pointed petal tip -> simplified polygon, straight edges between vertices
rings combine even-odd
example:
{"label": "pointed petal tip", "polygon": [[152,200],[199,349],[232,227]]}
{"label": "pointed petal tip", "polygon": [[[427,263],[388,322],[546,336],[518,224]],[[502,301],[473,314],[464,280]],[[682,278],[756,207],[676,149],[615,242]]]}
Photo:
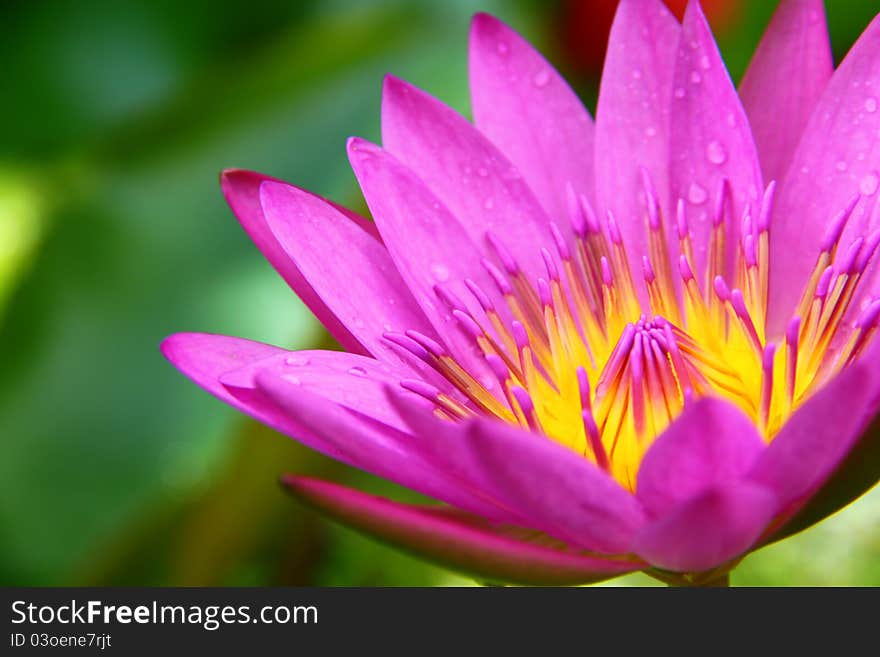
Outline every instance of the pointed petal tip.
{"label": "pointed petal tip", "polygon": [[228,343],[230,346],[239,341],[246,343],[250,341],[226,336],[196,332],[178,332],[165,337],[159,345],[160,352],[173,365],[185,373],[195,364],[202,360],[200,356],[207,353],[220,351],[219,346]]}
{"label": "pointed petal tip", "polygon": [[356,153],[358,158],[374,154],[381,150],[381,147],[363,138],[356,136],[351,136],[346,141],[346,151],[350,160],[354,159]]}
{"label": "pointed petal tip", "polygon": [[287,473],[279,476],[279,482],[285,490],[297,497],[302,498],[306,497],[309,491],[320,490],[321,480],[306,476]]}
{"label": "pointed petal tip", "polygon": [[403,79],[391,73],[386,73],[383,77],[383,91],[382,96],[384,105],[387,97],[392,97],[408,93],[411,90],[417,88],[415,86]]}
{"label": "pointed petal tip", "polygon": [[[261,207],[264,213],[268,213],[267,207],[282,199],[286,196],[294,196],[298,194],[307,194],[304,190],[292,185],[271,179],[264,179],[259,182],[258,192]],[[271,223],[267,214],[266,220],[272,230]]]}
{"label": "pointed petal tip", "polygon": [[472,42],[476,40],[495,40],[500,34],[509,34],[514,31],[501,20],[490,14],[485,12],[478,12],[473,15],[471,22],[470,37]]}
{"label": "pointed petal tip", "polygon": [[191,333],[182,332],[170,335],[164,338],[161,342],[159,346],[160,351],[165,358],[174,365],[180,356],[181,350],[191,338],[195,334]]}
{"label": "pointed petal tip", "polygon": [[237,168],[228,168],[221,170],[219,176],[220,186],[225,198],[236,215],[243,214],[250,198],[255,197],[260,184],[265,181],[279,181],[271,176],[252,170]]}

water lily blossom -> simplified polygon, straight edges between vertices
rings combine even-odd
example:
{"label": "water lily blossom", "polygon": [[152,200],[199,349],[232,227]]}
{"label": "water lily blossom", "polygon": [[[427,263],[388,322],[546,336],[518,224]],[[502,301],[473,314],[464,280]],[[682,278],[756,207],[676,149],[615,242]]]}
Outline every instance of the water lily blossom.
{"label": "water lily blossom", "polygon": [[680,24],[659,0],[621,0],[611,31],[595,121],[559,74],[520,36],[493,17],[477,14],[471,27],[469,73],[474,123],[402,79],[384,79],[381,146],[352,137],[347,154],[375,222],[293,185],[241,169],[223,172],[222,190],[248,235],[347,352],[291,351],[243,339],[192,333],[171,335],[161,348],[173,365],[221,400],[324,454],[434,498],[443,504],[415,506],[376,497],[337,484],[293,475],[283,479],[293,494],[343,522],[437,562],[490,581],[541,584],[584,584],[640,570],[673,584],[721,582],[745,554],[818,521],[874,486],[880,473],[878,343],[873,340],[880,318],[880,208],[880,19],[875,19],[834,71],[821,0],[782,0],[739,87],[734,88],[698,2],[690,3]]}

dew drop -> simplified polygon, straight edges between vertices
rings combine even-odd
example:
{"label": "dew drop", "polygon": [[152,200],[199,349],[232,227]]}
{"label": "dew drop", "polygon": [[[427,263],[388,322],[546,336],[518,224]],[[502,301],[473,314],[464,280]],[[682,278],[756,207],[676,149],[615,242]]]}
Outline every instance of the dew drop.
{"label": "dew drop", "polygon": [[873,97],[869,97],[865,102],[865,109],[867,112],[872,113],[876,111],[878,106],[877,99]]}
{"label": "dew drop", "polygon": [[303,366],[309,364],[309,358],[304,356],[298,355],[292,355],[285,358],[284,363],[289,366]]}
{"label": "dew drop", "polygon": [[656,128],[652,127],[654,126],[650,126],[645,129],[645,135],[648,137],[652,137],[656,136],[657,132]]}
{"label": "dew drop", "polygon": [[835,167],[838,171],[843,172],[847,170],[847,164],[845,161],[841,160],[836,163]]}
{"label": "dew drop", "polygon": [[729,127],[734,128],[732,127],[736,127],[736,118],[733,113],[728,113],[726,117],[726,121]]}
{"label": "dew drop", "polygon": [[360,329],[364,328],[365,324],[363,320],[363,319],[358,317],[353,320],[353,323],[356,328]]}
{"label": "dew drop", "polygon": [[290,383],[296,385],[300,385],[301,381],[298,377],[290,375],[287,375],[283,377],[283,378]]}
{"label": "dew drop", "polygon": [[488,197],[484,200],[483,205],[484,209],[489,210],[491,210],[494,206],[494,201],[492,197]]}
{"label": "dew drop", "polygon": [[695,71],[691,71],[689,78],[691,83],[694,84],[699,84],[702,80],[702,78],[699,72],[694,70]]}
{"label": "dew drop", "polygon": [[367,372],[364,368],[359,366],[356,366],[349,369],[348,372],[351,375],[359,377],[367,377]]}
{"label": "dew drop", "polygon": [[707,199],[708,196],[706,190],[702,186],[695,182],[692,182],[689,187],[687,196],[689,201],[693,204],[698,205],[704,203]]}
{"label": "dew drop", "polygon": [[542,69],[533,76],[532,81],[535,86],[541,88],[547,85],[549,81],[550,77],[549,71],[546,69]]}
{"label": "dew drop", "polygon": [[433,264],[431,267],[431,271],[437,281],[444,282],[448,280],[450,276],[449,268],[442,264]]}
{"label": "dew drop", "polygon": [[713,140],[706,146],[706,157],[709,162],[718,165],[723,164],[727,158],[726,152],[722,144],[718,140]]}
{"label": "dew drop", "polygon": [[864,176],[860,184],[859,189],[861,193],[867,196],[875,194],[880,186],[880,179],[874,171]]}
{"label": "dew drop", "polygon": [[685,89],[683,87],[679,87],[674,90],[674,96],[677,98],[684,98],[686,94],[686,93]]}
{"label": "dew drop", "polygon": [[508,45],[504,41],[499,41],[496,47],[497,51],[501,55],[505,55],[508,53],[509,49]]}
{"label": "dew drop", "polygon": [[703,70],[709,70],[710,68],[710,61],[708,57],[709,56],[704,55],[700,58],[699,62],[700,66]]}
{"label": "dew drop", "polygon": [[488,175],[488,170],[484,167],[479,167],[477,171],[478,176],[483,177],[489,176]]}
{"label": "dew drop", "polygon": [[642,77],[642,73],[640,69],[634,69],[632,73],[632,77],[635,79],[641,79]]}

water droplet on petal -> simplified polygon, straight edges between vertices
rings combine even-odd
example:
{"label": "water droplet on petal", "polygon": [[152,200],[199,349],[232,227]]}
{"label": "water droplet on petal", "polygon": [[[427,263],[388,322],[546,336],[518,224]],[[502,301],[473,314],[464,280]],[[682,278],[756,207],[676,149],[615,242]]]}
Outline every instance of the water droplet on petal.
{"label": "water droplet on petal", "polygon": [[303,366],[309,364],[309,358],[298,354],[294,354],[285,358],[284,363],[289,366]]}
{"label": "water droplet on petal", "polygon": [[348,372],[351,375],[361,377],[367,377],[367,372],[364,368],[359,366],[356,366],[349,369]]}
{"label": "water droplet on petal", "polygon": [[880,184],[880,178],[874,171],[864,176],[859,187],[861,193],[867,196],[872,195],[876,193]]}
{"label": "water droplet on petal", "polygon": [[708,57],[709,56],[704,55],[700,58],[699,62],[700,66],[703,70],[709,70],[710,68],[710,61]]}
{"label": "water droplet on petal", "polygon": [[488,170],[484,167],[479,167],[477,171],[478,176],[483,177],[489,176],[488,175]]}
{"label": "water droplet on petal", "polygon": [[641,79],[642,75],[642,73],[640,69],[634,69],[632,73],[632,77],[635,79]]}
{"label": "water droplet on petal", "polygon": [[838,171],[843,172],[847,170],[847,164],[845,161],[841,160],[837,162],[835,166]]}
{"label": "water droplet on petal", "polygon": [[494,206],[494,201],[492,197],[488,197],[484,200],[483,207],[487,210],[491,210]]}
{"label": "water droplet on petal", "polygon": [[290,375],[287,375],[282,378],[290,383],[296,385],[300,385],[301,381],[298,377]]}
{"label": "water droplet on petal", "polygon": [[695,71],[691,71],[689,78],[691,83],[694,84],[699,84],[702,80],[702,78],[699,72],[694,70]]}
{"label": "water droplet on petal", "polygon": [[726,121],[729,127],[734,128],[732,127],[736,127],[736,118],[734,114],[732,113],[728,113],[726,117]]}
{"label": "water droplet on petal", "polygon": [[648,137],[654,137],[657,133],[657,129],[652,126],[648,126],[645,130],[645,135]]}
{"label": "water droplet on petal", "polygon": [[504,41],[499,41],[496,46],[497,52],[501,55],[505,55],[508,53],[509,49],[508,45]]}
{"label": "water droplet on petal", "polygon": [[547,85],[549,81],[550,77],[549,71],[546,69],[542,69],[533,76],[532,81],[535,86],[541,88]]}
{"label": "water droplet on petal", "polygon": [[722,144],[718,140],[713,140],[706,146],[706,157],[709,162],[718,165],[723,164],[727,158],[726,152]]}
{"label": "water droplet on petal", "polygon": [[365,324],[362,318],[355,318],[353,321],[354,326],[359,329],[360,329],[364,328]]}
{"label": "water droplet on petal", "polygon": [[865,110],[870,113],[876,112],[878,105],[877,99],[873,97],[869,97],[865,102]]}
{"label": "water droplet on petal", "polygon": [[437,281],[441,282],[445,282],[449,279],[450,275],[449,269],[445,265],[439,264],[435,264],[431,266],[431,271]]}
{"label": "water droplet on petal", "polygon": [[684,98],[686,94],[686,93],[685,89],[681,87],[677,87],[674,91],[674,96],[677,98]]}
{"label": "water droplet on petal", "polygon": [[707,199],[708,195],[706,190],[702,186],[695,182],[692,182],[689,187],[687,196],[689,201],[694,204],[697,205],[704,203]]}

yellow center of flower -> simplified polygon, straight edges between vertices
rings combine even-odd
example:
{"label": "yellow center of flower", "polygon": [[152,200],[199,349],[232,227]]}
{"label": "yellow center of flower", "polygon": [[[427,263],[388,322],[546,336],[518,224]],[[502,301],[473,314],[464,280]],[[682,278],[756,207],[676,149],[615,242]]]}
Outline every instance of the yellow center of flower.
{"label": "yellow center of flower", "polygon": [[654,191],[645,178],[647,254],[641,257],[641,297],[632,274],[631,262],[613,216],[609,213],[603,228],[585,199],[569,194],[574,238],[570,241],[553,225],[557,257],[542,249],[547,273],[532,284],[494,235],[487,236],[503,267],[484,262],[510,310],[508,322],[473,281],[466,284],[486,313],[477,321],[460,302],[440,286],[435,291],[481,350],[496,381],[479,380],[432,340],[415,332],[385,335],[390,342],[422,357],[452,384],[455,395],[416,381],[403,381],[402,386],[435,402],[437,415],[455,421],[483,413],[540,433],[584,455],[632,491],[641,459],[650,445],[692,398],[709,395],[727,398],[748,415],[769,442],[794,410],[819,386],[860,355],[876,331],[880,299],[869,300],[850,316],[860,279],[880,242],[880,233],[853,241],[846,249],[838,249],[843,228],[858,198],[834,217],[796,311],[784,335],[776,343],[765,333],[769,283],[769,217],[775,185],[770,184],[759,207],[745,210],[736,245],[727,244],[730,224],[730,189],[722,184],[714,208],[704,276],[696,276],[694,249],[681,201],[675,217],[678,244],[670,244]]}

